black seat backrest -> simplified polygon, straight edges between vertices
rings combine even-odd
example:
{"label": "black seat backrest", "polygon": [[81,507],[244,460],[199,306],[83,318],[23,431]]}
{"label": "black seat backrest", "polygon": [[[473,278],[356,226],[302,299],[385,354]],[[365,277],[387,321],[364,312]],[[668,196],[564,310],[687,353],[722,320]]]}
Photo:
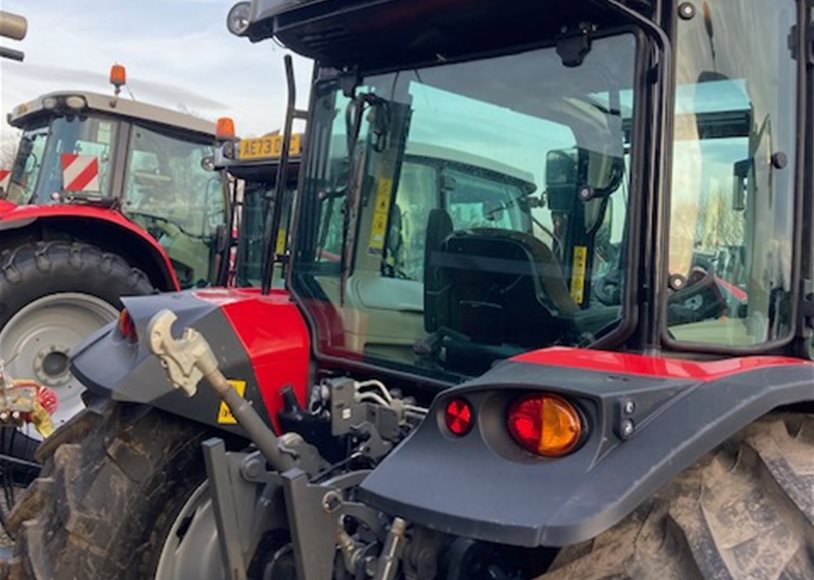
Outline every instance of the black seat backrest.
{"label": "black seat backrest", "polygon": [[453,233],[453,226],[449,214],[443,209],[432,209],[429,213],[425,240],[424,273],[424,323],[426,332],[433,332],[448,325],[449,319],[449,305],[448,290],[449,283],[445,275],[445,271],[438,265],[438,258],[444,242]]}
{"label": "black seat backrest", "polygon": [[432,276],[424,281],[432,286],[424,293],[432,298],[425,302],[425,324],[427,331],[435,331],[442,327],[460,333],[481,344],[509,344],[532,347],[552,342],[562,335],[562,321],[557,318],[575,313],[579,309],[571,298],[555,256],[547,246],[529,234],[501,229],[474,229],[450,233],[441,243],[439,249],[428,255],[427,271]]}

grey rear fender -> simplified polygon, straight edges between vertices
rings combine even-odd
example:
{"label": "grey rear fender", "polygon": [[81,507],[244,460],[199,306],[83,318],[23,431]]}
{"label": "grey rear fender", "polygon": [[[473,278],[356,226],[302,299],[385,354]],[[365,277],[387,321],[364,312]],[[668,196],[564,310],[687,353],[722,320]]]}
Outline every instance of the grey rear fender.
{"label": "grey rear fender", "polygon": [[[190,398],[172,386],[158,360],[148,350],[143,340],[131,341],[121,335],[114,323],[93,334],[77,348],[72,358],[72,370],[86,388],[93,392],[105,395],[116,401],[147,404],[199,422],[235,433],[242,434],[241,428],[229,418],[222,415],[222,405],[216,394],[205,384],[199,385],[196,395]],[[145,336],[149,322],[156,313],[164,309],[172,310],[178,318],[173,327],[173,332],[179,336],[190,325],[203,334],[212,347],[227,378],[245,383],[245,397],[250,400],[261,415],[272,423],[261,396],[250,358],[229,321],[218,304],[199,299],[192,291],[143,297],[123,298],[124,304],[134,323],[139,338]]]}
{"label": "grey rear fender", "polygon": [[[657,373],[586,369],[517,360],[506,361],[478,379],[438,394],[423,424],[362,483],[362,497],[373,506],[414,523],[459,536],[518,546],[562,546],[587,540],[610,528],[676,475],[749,424],[779,406],[814,400],[814,364],[794,359],[753,357],[732,362],[731,371],[702,372],[718,363],[685,363],[686,368],[700,367],[699,373],[676,371]],[[587,433],[577,450],[559,459],[536,457],[513,442],[506,427],[506,413],[511,401],[535,391],[557,393],[572,402],[581,412]],[[463,437],[455,437],[445,426],[444,411],[449,400],[461,397],[470,402],[475,414],[475,427]],[[625,423],[629,421],[634,431],[626,435]],[[612,355],[644,359],[635,355]]]}

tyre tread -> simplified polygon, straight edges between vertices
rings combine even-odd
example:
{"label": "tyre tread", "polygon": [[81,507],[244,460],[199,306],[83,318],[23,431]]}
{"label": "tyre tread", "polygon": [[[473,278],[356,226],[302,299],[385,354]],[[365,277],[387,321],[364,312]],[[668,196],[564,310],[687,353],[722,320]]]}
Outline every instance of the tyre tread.
{"label": "tyre tread", "polygon": [[814,417],[784,412],[770,415],[753,424],[679,476],[614,528],[589,541],[562,549],[548,572],[539,578],[547,580],[651,579],[672,580],[699,578],[715,580],[794,580],[814,577]]}

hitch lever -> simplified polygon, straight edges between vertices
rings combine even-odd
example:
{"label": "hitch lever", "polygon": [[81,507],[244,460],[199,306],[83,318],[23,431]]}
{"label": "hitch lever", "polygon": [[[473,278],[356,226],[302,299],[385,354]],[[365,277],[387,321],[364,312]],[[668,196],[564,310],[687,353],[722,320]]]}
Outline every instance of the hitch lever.
{"label": "hitch lever", "polygon": [[175,339],[172,335],[172,327],[177,318],[170,310],[164,309],[157,313],[151,320],[148,326],[148,349],[157,357],[164,368],[173,387],[183,390],[190,398],[197,392],[197,384],[204,378],[227,405],[238,422],[272,467],[282,473],[294,466],[294,460],[280,450],[277,437],[265,423],[249,402],[242,398],[230,384],[219,368],[217,359],[205,338],[193,328],[186,328],[181,339]]}

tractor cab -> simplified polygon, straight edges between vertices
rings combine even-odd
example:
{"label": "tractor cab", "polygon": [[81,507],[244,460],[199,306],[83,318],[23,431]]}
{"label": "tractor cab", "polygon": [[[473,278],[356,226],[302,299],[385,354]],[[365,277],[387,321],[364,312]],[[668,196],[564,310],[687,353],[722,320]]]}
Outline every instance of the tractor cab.
{"label": "tractor cab", "polygon": [[[270,36],[320,64],[312,91],[309,151],[301,182],[301,209],[290,286],[314,326],[318,353],[333,361],[350,360],[441,379],[478,375],[498,361],[529,350],[554,345],[714,353],[751,351],[795,339],[794,205],[800,183],[794,173],[797,65],[793,46],[770,43],[771,55],[750,62],[742,54],[767,54],[759,38],[793,38],[796,15],[794,3],[768,10],[760,0],[751,0],[747,11],[728,1],[683,5],[686,14],[676,17],[676,53],[657,58],[662,41],[648,23],[661,17],[655,3],[639,2],[627,10],[603,1],[586,8],[556,2],[541,22],[535,3],[519,2],[497,12],[490,2],[461,14],[457,3],[399,11],[395,2],[359,3],[344,13],[311,1],[297,6],[271,0],[254,2],[235,32],[256,41]],[[732,33],[733,18],[747,34]],[[347,43],[331,36],[342,29]]]}
{"label": "tractor cab", "polygon": [[[586,346],[618,337],[627,330],[622,276],[637,244],[632,238],[635,221],[628,208],[636,196],[630,168],[640,156],[637,82],[643,39],[625,23],[610,21],[590,33],[577,27],[536,46],[505,52],[474,46],[470,56],[456,38],[434,39],[442,44],[388,54],[387,66],[366,59],[385,58],[381,50],[321,53],[300,43],[299,29],[277,33],[284,42],[323,63],[314,86],[309,123],[309,160],[302,176],[300,223],[293,259],[291,290],[313,317],[318,352],[333,359],[360,360],[399,372],[416,373],[443,381],[480,374],[499,361],[529,350],[554,345]],[[369,7],[358,10],[365,23],[377,10]]]}
{"label": "tractor cab", "polygon": [[[233,246],[235,250],[231,283],[240,288],[258,288],[262,285],[264,264],[269,254],[267,242],[277,196],[282,135],[274,134],[258,138],[235,139],[233,130],[219,130],[223,126],[229,127],[230,119],[219,119],[218,124],[218,138],[222,143],[216,151],[214,160],[215,168],[223,172],[229,179],[232,216]],[[274,237],[276,254],[281,257],[274,264],[273,285],[280,288],[283,283],[283,264],[288,253],[291,222],[301,155],[301,135],[296,135],[292,142],[291,159],[284,177],[285,181],[280,202],[282,207],[280,224]]]}
{"label": "tractor cab", "polygon": [[168,255],[180,287],[192,287],[217,282],[217,273],[214,267],[218,234],[226,226],[227,202],[221,177],[204,163],[213,153],[214,126],[209,122],[193,116],[122,98],[83,91],[63,91],[49,94],[16,107],[9,115],[9,123],[23,133],[2,196],[14,205],[80,207],[119,212],[158,241]]}

